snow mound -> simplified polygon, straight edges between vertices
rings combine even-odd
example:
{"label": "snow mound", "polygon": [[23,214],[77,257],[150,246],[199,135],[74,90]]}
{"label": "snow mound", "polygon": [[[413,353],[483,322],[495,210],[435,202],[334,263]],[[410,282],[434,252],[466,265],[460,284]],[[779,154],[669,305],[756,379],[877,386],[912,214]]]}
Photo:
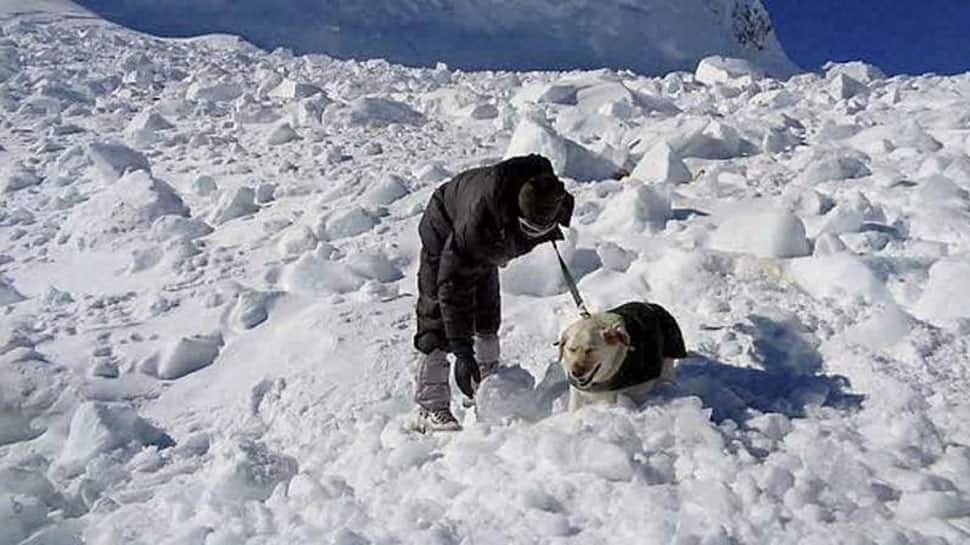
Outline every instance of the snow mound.
{"label": "snow mound", "polygon": [[713,85],[717,83],[727,83],[745,77],[753,81],[764,78],[764,72],[748,60],[735,58],[727,58],[720,56],[710,56],[700,60],[695,71],[695,80],[706,85]]}
{"label": "snow mound", "polygon": [[144,131],[152,132],[173,129],[175,126],[158,112],[152,109],[146,109],[135,116],[128,125],[127,130],[128,134],[135,134]]}
{"label": "snow mound", "polygon": [[385,127],[393,123],[408,125],[421,125],[425,120],[424,116],[404,103],[383,97],[371,96],[356,99],[348,103],[331,103],[323,113],[323,124],[330,126],[354,127],[359,126],[376,128]]}
{"label": "snow mound", "polygon": [[665,183],[676,184],[692,180],[692,174],[686,165],[673,151],[666,142],[658,142],[645,153],[631,174],[631,177],[649,183]]}
{"label": "snow mound", "polygon": [[666,227],[667,221],[673,218],[670,199],[666,189],[631,181],[624,184],[624,189],[610,199],[591,228],[595,233],[638,233],[646,231],[653,233],[661,231]]}
{"label": "snow mound", "polygon": [[486,97],[469,89],[463,87],[456,89],[443,88],[424,95],[422,99],[426,114],[431,115],[463,119],[480,120],[497,118],[499,114],[497,107]]}
{"label": "snow mound", "polygon": [[236,302],[230,314],[230,318],[232,322],[242,329],[251,329],[265,322],[269,317],[269,306],[272,299],[272,295],[268,293],[250,289],[247,289],[240,292],[237,296]]}
{"label": "snow mound", "polygon": [[370,279],[385,283],[397,281],[405,276],[402,272],[386,255],[379,253],[367,253],[350,256],[346,261],[346,264],[354,273],[363,278]]}
{"label": "snow mound", "polygon": [[838,63],[829,61],[822,68],[825,72],[827,78],[831,79],[835,76],[840,74],[848,76],[861,83],[868,84],[874,81],[885,79],[886,75],[882,70],[875,66],[861,61],[855,61]]}
{"label": "snow mound", "polygon": [[383,174],[381,178],[366,191],[362,197],[364,202],[372,206],[384,206],[389,205],[408,194],[410,190],[405,179],[399,176],[392,174]]}
{"label": "snow mound", "polygon": [[222,335],[216,335],[183,337],[173,341],[159,354],[155,374],[159,379],[172,380],[177,379],[212,364],[218,356],[223,344]]}
{"label": "snow mound", "polygon": [[186,99],[194,101],[221,102],[228,102],[236,99],[243,94],[243,88],[239,83],[231,81],[194,81],[186,90]]}
{"label": "snow mound", "polygon": [[802,258],[793,260],[789,265],[789,271],[797,284],[808,293],[819,300],[830,299],[840,304],[851,305],[860,299],[871,302],[894,301],[885,284],[866,263],[857,257],[845,253],[827,256]]}
{"label": "snow mound", "polygon": [[121,177],[128,172],[142,170],[150,172],[151,168],[148,159],[141,153],[119,143],[109,142],[95,142],[88,145],[87,150],[87,155],[99,172],[103,176],[105,181],[114,181]]}
{"label": "snow mound", "polygon": [[0,277],[0,307],[17,303],[25,300],[26,299],[12,284],[9,280]]}
{"label": "snow mound", "polygon": [[618,169],[612,162],[575,142],[559,135],[550,127],[533,119],[526,118],[519,122],[503,157],[508,158],[536,153],[547,157],[558,175],[581,181],[587,181],[608,179],[616,173]]}
{"label": "snow mound", "polygon": [[173,446],[174,442],[165,432],[138,415],[134,408],[126,404],[88,401],[78,406],[71,419],[67,439],[56,462],[69,474],[81,472],[86,464],[97,456],[125,447],[134,446],[139,448],[143,446],[151,445],[163,448]]}
{"label": "snow mound", "polygon": [[785,258],[806,256],[811,253],[811,247],[806,237],[804,224],[797,216],[787,211],[772,210],[745,214],[734,215],[725,219],[712,235],[708,244],[710,248],[729,252],[746,253],[765,258]]}
{"label": "snow mound", "polygon": [[833,76],[830,81],[828,88],[830,93],[837,99],[849,99],[869,90],[865,85],[855,79],[844,73],[840,73]]}
{"label": "snow mound", "polygon": [[813,185],[823,182],[860,178],[872,174],[866,163],[868,158],[861,154],[842,151],[824,152],[817,152],[796,178],[796,182],[803,185]]}
{"label": "snow mound", "polygon": [[740,135],[734,127],[725,123],[705,117],[678,117],[669,122],[664,122],[645,128],[642,136],[634,147],[634,152],[644,153],[659,142],[665,142],[678,157],[722,160],[734,158],[755,151],[754,146]]}
{"label": "snow mound", "polygon": [[191,240],[209,235],[214,231],[212,227],[198,219],[169,214],[158,217],[151,225],[151,238],[156,241],[163,242],[173,239],[186,239]]}
{"label": "snow mound", "polygon": [[218,190],[218,186],[213,178],[208,175],[201,175],[194,179],[191,184],[192,191],[197,195],[205,197],[214,193]]}
{"label": "snow mound", "polygon": [[282,145],[300,139],[299,135],[288,122],[280,122],[271,129],[266,138],[266,143],[272,146]]}
{"label": "snow mound", "polygon": [[549,415],[549,407],[543,407],[537,394],[532,374],[518,366],[506,367],[501,365],[494,374],[484,379],[476,393],[476,414],[481,422],[498,423],[512,419],[535,421]]}
{"label": "snow mound", "polygon": [[952,320],[970,318],[970,292],[955,287],[962,285],[970,276],[970,260],[965,256],[955,256],[939,260],[932,265],[929,270],[929,277],[922,294],[913,310],[921,318],[936,323],[941,323]]}
{"label": "snow mound", "polygon": [[126,174],[113,185],[97,193],[93,198],[74,208],[61,229],[63,233],[78,237],[78,242],[94,245],[106,236],[111,237],[134,231],[149,231],[156,220],[166,215],[189,216],[189,211],[176,191],[167,183],[154,177],[144,170],[137,170]]}
{"label": "snow mound", "polygon": [[21,164],[16,164],[11,168],[5,169],[0,182],[0,193],[12,193],[30,187],[41,184],[41,179],[33,169]]}
{"label": "snow mound", "polygon": [[[551,244],[544,244],[531,252],[509,263],[502,273],[502,290],[510,294],[537,296],[548,296],[564,293],[567,289],[558,266],[555,252]],[[573,229],[566,232],[566,239],[558,244],[559,250],[577,281],[587,274],[601,267],[600,259],[593,250],[576,248],[577,233]]]}
{"label": "snow mound", "polygon": [[338,211],[327,218],[323,226],[323,232],[328,240],[333,240],[355,236],[366,232],[370,230],[378,224],[378,220],[371,214],[359,206],[354,206],[344,210]]}
{"label": "snow mound", "polygon": [[298,463],[294,458],[273,452],[262,442],[244,438],[220,442],[213,451],[214,467],[207,484],[207,491],[216,497],[235,502],[251,500],[263,501],[267,499],[278,485],[288,482],[298,471]]}
{"label": "snow mound", "polygon": [[255,192],[251,187],[245,186],[240,186],[233,191],[223,192],[209,217],[209,223],[216,225],[220,225],[231,220],[251,215],[259,211],[260,207],[255,202]]}
{"label": "snow mound", "polygon": [[315,251],[306,253],[285,268],[281,276],[281,285],[285,290],[293,292],[315,294],[326,294],[345,293],[357,290],[363,284],[363,280],[348,265],[329,260],[329,251],[321,247]]}
{"label": "snow mound", "polygon": [[267,96],[274,98],[286,100],[302,99],[314,96],[315,95],[324,93],[320,87],[308,83],[295,81],[290,79],[284,79],[280,84],[268,92]]}
{"label": "snow mound", "polygon": [[285,258],[298,256],[317,247],[318,243],[318,238],[310,228],[304,225],[297,225],[289,227],[285,230],[279,240],[278,247],[280,255]]}

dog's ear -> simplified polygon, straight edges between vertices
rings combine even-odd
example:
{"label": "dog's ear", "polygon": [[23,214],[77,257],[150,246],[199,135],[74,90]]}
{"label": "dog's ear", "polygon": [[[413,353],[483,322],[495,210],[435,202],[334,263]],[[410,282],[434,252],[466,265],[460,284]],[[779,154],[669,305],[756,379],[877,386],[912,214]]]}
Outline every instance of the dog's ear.
{"label": "dog's ear", "polygon": [[565,343],[566,345],[565,333],[552,345],[558,347],[558,361],[560,364],[563,358]]}
{"label": "dog's ear", "polygon": [[615,325],[617,326],[602,330],[602,335],[604,340],[607,344],[614,345],[619,344],[625,346],[630,346],[630,337],[626,330],[620,325]]}

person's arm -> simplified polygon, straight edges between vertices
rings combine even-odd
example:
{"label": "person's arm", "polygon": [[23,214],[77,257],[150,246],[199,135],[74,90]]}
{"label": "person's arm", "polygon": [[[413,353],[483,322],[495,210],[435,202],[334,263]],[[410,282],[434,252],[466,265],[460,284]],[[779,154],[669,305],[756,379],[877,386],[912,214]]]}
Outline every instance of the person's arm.
{"label": "person's arm", "polygon": [[473,266],[463,260],[463,255],[456,248],[455,236],[451,236],[446,242],[439,267],[439,282],[438,289],[439,301],[445,333],[448,341],[448,350],[456,357],[454,373],[456,382],[460,389],[467,397],[472,398],[481,379],[480,371],[475,357],[473,339],[475,320],[475,298],[476,280]]}
{"label": "person's arm", "polygon": [[449,343],[453,341],[460,342],[466,340],[470,343],[474,330],[474,292],[475,286],[473,265],[468,262],[457,246],[454,234],[445,241],[438,272],[438,293],[444,327]]}

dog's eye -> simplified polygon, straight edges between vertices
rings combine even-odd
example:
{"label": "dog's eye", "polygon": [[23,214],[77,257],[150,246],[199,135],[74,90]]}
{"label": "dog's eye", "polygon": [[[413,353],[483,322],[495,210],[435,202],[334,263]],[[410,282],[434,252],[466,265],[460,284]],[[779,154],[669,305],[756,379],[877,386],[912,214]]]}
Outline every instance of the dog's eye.
{"label": "dog's eye", "polygon": [[575,353],[579,351],[581,349],[578,347],[567,347],[567,350],[571,353]]}

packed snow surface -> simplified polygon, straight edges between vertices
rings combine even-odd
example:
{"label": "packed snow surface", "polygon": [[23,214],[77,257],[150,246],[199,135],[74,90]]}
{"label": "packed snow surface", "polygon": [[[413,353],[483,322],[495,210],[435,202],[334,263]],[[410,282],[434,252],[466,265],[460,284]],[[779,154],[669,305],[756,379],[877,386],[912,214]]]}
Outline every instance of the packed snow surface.
{"label": "packed snow surface", "polygon": [[[631,72],[468,72],[262,51],[228,35],[157,40],[76,12],[37,14],[7,2],[0,25],[0,543],[59,545],[630,543],[727,544],[964,544],[970,542],[970,314],[970,75],[885,78],[878,69],[854,62],[780,81],[723,51],[693,71],[648,78]],[[691,355],[679,364],[677,385],[662,388],[646,405],[593,406],[570,415],[552,341],[577,316],[549,246],[503,268],[502,368],[482,384],[477,411],[454,406],[466,429],[457,434],[423,436],[407,430],[417,355],[412,346],[420,213],[435,187],[459,171],[532,150],[549,153],[577,204],[561,247],[591,308],[600,311],[633,299],[660,302],[680,320]],[[683,2],[685,10],[725,2]]]}

